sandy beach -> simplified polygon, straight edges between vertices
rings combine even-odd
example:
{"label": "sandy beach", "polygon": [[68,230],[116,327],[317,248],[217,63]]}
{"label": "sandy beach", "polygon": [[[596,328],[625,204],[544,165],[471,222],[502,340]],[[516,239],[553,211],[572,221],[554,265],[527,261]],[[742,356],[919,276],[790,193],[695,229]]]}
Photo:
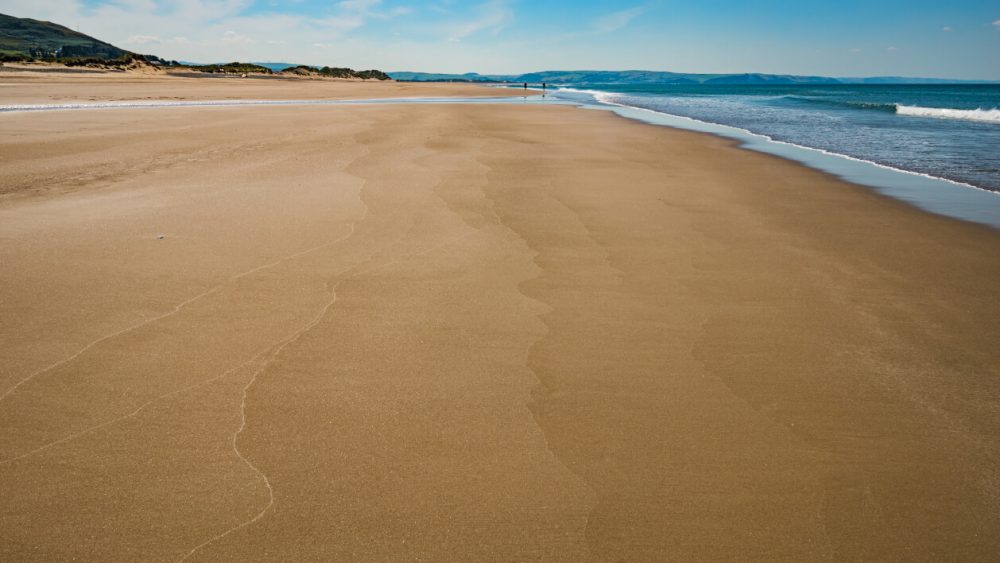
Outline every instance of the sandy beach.
{"label": "sandy beach", "polygon": [[244,79],[236,75],[208,74],[193,78],[191,72],[146,70],[125,72],[104,72],[87,69],[68,69],[55,65],[31,64],[7,64],[0,67],[0,104],[41,104],[125,101],[268,100],[364,99],[450,96],[475,97],[497,97],[497,90],[469,84],[440,84],[322,79],[252,75]]}
{"label": "sandy beach", "polygon": [[[782,159],[743,150],[718,137],[631,122],[607,112],[517,104],[463,105],[392,105],[159,108],[0,114],[0,560],[655,561],[991,560],[1000,543],[1000,231],[932,215]],[[290,99],[497,95],[474,86],[97,76],[0,74],[0,104],[147,99]]]}

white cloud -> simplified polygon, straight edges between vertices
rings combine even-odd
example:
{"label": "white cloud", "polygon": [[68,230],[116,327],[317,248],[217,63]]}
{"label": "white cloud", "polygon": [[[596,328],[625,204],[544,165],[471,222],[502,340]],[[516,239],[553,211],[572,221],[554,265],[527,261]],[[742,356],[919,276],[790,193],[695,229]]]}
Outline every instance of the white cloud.
{"label": "white cloud", "polygon": [[942,30],[944,32],[949,33],[953,31],[953,28],[949,26],[945,26]]}
{"label": "white cloud", "polygon": [[382,0],[344,0],[337,3],[337,7],[346,14],[361,19],[378,19],[382,20],[405,15],[412,14],[413,9],[403,6],[395,7],[388,11],[380,11],[375,9],[382,5]]}
{"label": "white cloud", "polygon": [[132,35],[124,41],[125,44],[142,45],[142,44],[159,43],[162,41],[160,37],[156,36],[148,35]]}
{"label": "white cloud", "polygon": [[340,16],[333,16],[317,19],[310,22],[303,22],[304,25],[311,25],[327,33],[326,38],[331,39],[361,28],[365,25],[365,17],[357,14],[351,14]]}
{"label": "white cloud", "polygon": [[319,31],[327,33],[326,38],[332,39],[361,28],[365,26],[369,19],[385,20],[410,14],[412,10],[405,7],[397,7],[387,12],[375,10],[382,4],[382,0],[343,0],[335,5],[339,10],[338,14],[303,22],[303,26],[313,26]]}
{"label": "white cloud", "polygon": [[251,37],[238,33],[232,30],[228,30],[223,35],[221,39],[222,42],[229,45],[246,45],[256,43]]}
{"label": "white cloud", "polygon": [[898,48],[894,46],[891,46],[887,48],[887,51],[892,52],[896,52],[900,50]]}
{"label": "white cloud", "polygon": [[[166,20],[165,15],[172,19],[196,25],[237,16],[243,12],[253,4],[253,0],[172,0],[168,1],[158,0],[157,4],[166,14],[155,17],[155,21],[163,24]],[[108,3],[101,6],[110,8]]]}
{"label": "white cloud", "polygon": [[131,11],[151,12],[157,9],[156,0],[114,0],[114,4]]}
{"label": "white cloud", "polygon": [[0,12],[17,17],[30,18],[61,23],[69,27],[73,27],[73,23],[83,6],[79,0],[3,0]]}
{"label": "white cloud", "polygon": [[479,7],[477,17],[473,19],[453,24],[450,31],[447,35],[450,42],[458,42],[468,37],[483,31],[490,31],[494,36],[514,21],[514,13],[505,0],[494,0]]}
{"label": "white cloud", "polygon": [[602,33],[608,33],[616,31],[625,27],[634,19],[642,14],[646,11],[645,7],[638,6],[606,15],[596,20],[593,24],[595,31]]}
{"label": "white cloud", "polygon": [[994,26],[998,29],[1000,29],[1000,20],[997,20],[992,23],[993,27]]}
{"label": "white cloud", "polygon": [[360,13],[366,13],[372,8],[381,4],[383,0],[343,0],[337,3],[338,7],[344,10]]}
{"label": "white cloud", "polygon": [[328,64],[329,52],[324,50],[336,44],[340,53],[346,43],[354,39],[349,36],[374,20],[385,21],[411,14],[413,9],[400,5],[386,6],[383,0],[327,0],[325,11],[318,16],[286,11],[281,6],[298,0],[286,0],[269,5],[251,0],[0,0],[0,12],[55,22],[128,49],[172,59],[205,62],[228,60],[274,60],[281,58],[315,64]]}

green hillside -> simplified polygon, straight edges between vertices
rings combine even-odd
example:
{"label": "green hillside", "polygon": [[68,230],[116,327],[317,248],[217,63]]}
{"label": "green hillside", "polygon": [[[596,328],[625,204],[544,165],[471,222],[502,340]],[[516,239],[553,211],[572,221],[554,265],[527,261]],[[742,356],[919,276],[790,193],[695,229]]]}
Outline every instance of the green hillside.
{"label": "green hillside", "polygon": [[286,68],[281,71],[282,74],[302,76],[316,76],[334,78],[390,80],[389,76],[383,72],[378,70],[369,70],[357,71],[350,68],[334,67],[329,67],[325,66],[321,68],[304,65],[299,65],[292,67]]}
{"label": "green hillside", "polygon": [[92,58],[109,60],[129,58],[131,53],[86,35],[54,23],[0,14],[0,56],[9,60],[16,59],[59,59]]}
{"label": "green hillside", "polygon": [[312,75],[328,77],[390,80],[389,76],[378,70],[356,71],[350,68],[310,67],[279,63],[259,64],[238,62],[202,65],[166,60],[154,55],[142,55],[128,51],[55,23],[0,14],[0,63],[7,61],[53,61],[72,66],[91,66],[101,68],[120,68],[134,64],[143,64],[213,74],[244,74],[267,75],[284,70],[286,74]]}
{"label": "green hillside", "polygon": [[270,68],[250,63],[230,62],[232,63],[204,65],[187,65],[186,68],[195,71],[216,74],[272,74],[273,72]]}

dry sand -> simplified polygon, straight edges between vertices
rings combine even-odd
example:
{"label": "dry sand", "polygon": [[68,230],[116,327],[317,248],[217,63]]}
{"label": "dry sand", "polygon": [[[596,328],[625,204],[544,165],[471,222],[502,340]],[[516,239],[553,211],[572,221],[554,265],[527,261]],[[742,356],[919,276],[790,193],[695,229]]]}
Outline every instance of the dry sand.
{"label": "dry sand", "polygon": [[152,72],[147,69],[143,71],[118,72],[60,68],[61,72],[22,70],[23,65],[0,66],[0,104],[40,104],[109,101],[139,101],[158,100],[179,101],[202,100],[281,100],[354,99],[449,96],[488,97],[507,95],[508,91],[467,84],[437,84],[344,80],[294,77],[217,75],[205,74],[199,77],[171,74],[164,71]]}
{"label": "dry sand", "polygon": [[392,105],[114,110],[0,114],[0,560],[569,560],[989,560],[1000,550],[1000,232],[924,213],[780,159],[741,150],[718,138],[629,122],[609,114],[563,107]]}

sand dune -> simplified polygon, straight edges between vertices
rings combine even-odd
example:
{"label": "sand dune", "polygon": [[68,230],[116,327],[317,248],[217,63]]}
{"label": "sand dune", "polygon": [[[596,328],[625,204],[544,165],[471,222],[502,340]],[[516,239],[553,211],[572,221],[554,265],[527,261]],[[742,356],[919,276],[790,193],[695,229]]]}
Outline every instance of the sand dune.
{"label": "sand dune", "polygon": [[[392,105],[87,111],[0,115],[0,340],[0,560],[670,560],[989,559],[997,552],[1000,374],[1000,233],[936,217],[781,160],[740,150],[720,139],[629,122],[613,115],[570,108],[508,105]],[[78,96],[56,88],[48,96],[17,86],[17,100]],[[184,99],[218,96],[214,83]]]}

